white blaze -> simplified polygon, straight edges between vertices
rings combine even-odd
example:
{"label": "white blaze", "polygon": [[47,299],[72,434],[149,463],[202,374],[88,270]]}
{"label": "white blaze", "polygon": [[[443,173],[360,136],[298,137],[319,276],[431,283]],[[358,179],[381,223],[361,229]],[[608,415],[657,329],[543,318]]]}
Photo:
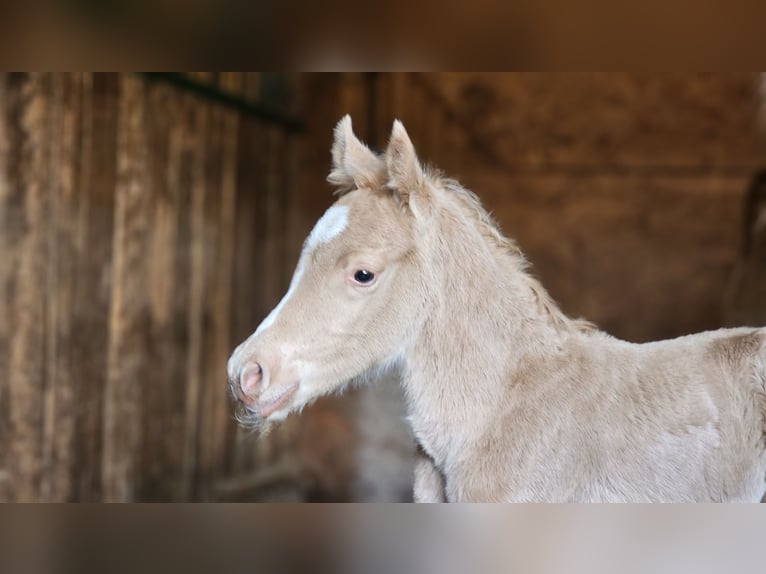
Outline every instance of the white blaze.
{"label": "white blaze", "polygon": [[293,276],[288,290],[276,307],[274,308],[258,327],[254,334],[255,335],[267,328],[274,322],[278,314],[292,295],[293,295],[303,275],[303,255],[298,264],[295,272]]}
{"label": "white blaze", "polygon": [[308,238],[304,252],[301,256],[287,292],[279,303],[261,323],[255,332],[257,334],[269,327],[276,320],[277,316],[286,303],[294,293],[303,275],[305,253],[316,246],[329,241],[338,235],[346,228],[348,219],[348,206],[334,206],[329,208],[317,223]]}
{"label": "white blaze", "polygon": [[329,241],[338,235],[346,228],[348,220],[348,207],[335,205],[329,208],[316,224],[307,241],[306,249],[311,249],[316,246]]}

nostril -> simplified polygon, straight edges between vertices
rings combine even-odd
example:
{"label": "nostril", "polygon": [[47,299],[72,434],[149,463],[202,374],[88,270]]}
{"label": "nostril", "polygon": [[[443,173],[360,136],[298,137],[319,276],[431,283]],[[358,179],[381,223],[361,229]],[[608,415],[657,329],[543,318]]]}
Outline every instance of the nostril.
{"label": "nostril", "polygon": [[258,391],[262,377],[262,367],[257,363],[248,363],[243,370],[240,377],[240,389],[247,395],[253,395],[258,394]]}

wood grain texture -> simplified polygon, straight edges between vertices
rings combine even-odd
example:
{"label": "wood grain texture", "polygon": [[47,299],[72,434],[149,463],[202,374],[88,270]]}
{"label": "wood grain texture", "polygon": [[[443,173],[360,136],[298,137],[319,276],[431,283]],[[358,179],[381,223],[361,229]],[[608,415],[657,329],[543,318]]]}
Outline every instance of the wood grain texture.
{"label": "wood grain texture", "polygon": [[203,405],[199,464],[202,475],[202,493],[205,498],[211,487],[212,480],[217,477],[224,465],[226,426],[232,423],[226,391],[226,362],[231,351],[230,334],[230,304],[235,235],[234,220],[236,201],[236,152],[238,121],[231,112],[223,111],[213,114],[209,132],[212,141],[217,143],[216,156],[211,156],[206,177],[206,211],[213,217],[206,230],[207,239],[205,261],[209,287],[205,295],[205,326],[202,399]]}
{"label": "wood grain texture", "polygon": [[11,330],[8,318],[11,306],[8,288],[12,267],[7,246],[8,240],[7,236],[10,192],[10,182],[7,159],[10,147],[10,138],[8,128],[8,112],[11,108],[9,96],[8,79],[6,74],[1,74],[0,79],[0,254],[4,255],[0,259],[0,437],[9,437],[0,441],[0,502],[11,501],[12,489],[11,476],[9,470],[10,460],[10,439],[11,435],[10,418],[9,351]]}
{"label": "wood grain texture", "polygon": [[9,289],[12,305],[8,315],[13,333],[9,347],[9,394],[11,455],[8,470],[11,474],[17,501],[31,501],[40,499],[43,470],[42,463],[45,382],[45,365],[46,273],[45,264],[47,255],[46,224],[50,205],[48,192],[50,137],[51,77],[40,74],[10,76],[9,83],[12,122],[9,129],[12,142],[8,158],[10,169],[10,192],[8,200],[7,239],[6,249],[12,266]]}
{"label": "wood grain texture", "polygon": [[76,282],[77,242],[77,214],[82,196],[77,193],[81,171],[78,155],[83,92],[85,83],[83,74],[55,74],[52,79],[51,172],[49,187],[50,208],[46,284],[46,370],[45,413],[42,462],[44,473],[40,498],[44,500],[72,500],[74,496],[76,425],[76,384],[73,378],[73,349],[69,343],[75,336],[73,314]]}
{"label": "wood grain texture", "polygon": [[206,106],[195,105],[192,115],[195,135],[191,140],[188,171],[189,178],[190,202],[189,228],[190,234],[186,250],[189,261],[188,277],[189,291],[189,306],[186,314],[187,330],[187,344],[185,394],[183,455],[183,469],[180,487],[180,497],[185,500],[196,497],[198,480],[198,446],[200,434],[199,420],[200,416],[203,375],[204,301],[206,284],[205,263],[205,158],[210,144],[207,137],[210,118],[210,109]]}
{"label": "wood grain texture", "polygon": [[72,314],[74,323],[73,332],[77,334],[70,342],[73,355],[71,367],[76,387],[77,405],[75,409],[77,440],[74,466],[76,470],[74,499],[82,501],[98,501],[102,499],[103,404],[105,383],[107,376],[107,349],[109,338],[109,314],[113,266],[112,255],[115,209],[115,186],[117,170],[117,145],[120,80],[117,74],[92,74],[85,78],[86,88],[83,98],[83,110],[81,123],[80,182],[79,190],[80,202],[77,218],[77,248],[80,255],[76,264],[77,279]]}
{"label": "wood grain texture", "polygon": [[[338,500],[352,496],[363,434],[358,427],[359,395],[323,399],[261,440],[235,426],[225,388],[225,361],[233,347],[252,331],[284,293],[306,234],[334,198],[326,177],[334,124],[346,112],[353,113],[356,132],[379,149],[384,147],[394,118],[403,119],[420,155],[473,188],[530,257],[533,270],[569,314],[586,316],[611,332],[635,341],[653,339],[718,326],[724,285],[739,248],[745,185],[766,154],[756,126],[757,92],[753,74],[428,74],[352,74],[277,78],[295,90],[286,106],[292,114],[306,108],[306,133],[299,136],[168,85],[152,84],[130,74],[0,74],[0,500],[100,501],[105,500]],[[256,101],[279,83],[254,73],[200,73],[195,78]]]}
{"label": "wood grain texture", "polygon": [[149,302],[149,353],[146,359],[150,366],[143,380],[141,414],[142,418],[141,465],[142,487],[139,499],[147,501],[172,501],[181,499],[178,484],[181,478],[183,449],[178,447],[183,442],[186,363],[180,350],[186,346],[187,325],[185,311],[189,303],[188,267],[188,254],[190,202],[188,136],[188,102],[168,86],[156,85],[151,87],[147,101],[148,147],[152,152],[149,159],[152,188],[149,240],[149,253],[147,285]]}
{"label": "wood grain texture", "polygon": [[151,181],[148,177],[148,158],[146,124],[146,88],[140,80],[125,76],[121,82],[118,129],[115,225],[112,250],[113,258],[107,374],[104,392],[104,446],[102,462],[103,497],[105,501],[133,501],[136,496],[136,485],[139,468],[139,451],[143,429],[140,424],[142,382],[150,367],[146,358],[149,353],[148,326],[148,300],[146,274],[148,248],[147,233],[151,211],[150,197],[152,192]]}
{"label": "wood grain texture", "polygon": [[[246,133],[239,113],[167,85],[148,83],[133,74],[0,74],[0,461],[0,500],[77,501],[171,501],[207,499],[232,489],[215,484],[249,484],[272,464],[259,456],[253,437],[240,433],[232,420],[225,384],[225,364],[232,347],[258,324],[271,301],[286,285],[284,246],[300,242],[286,236],[284,227],[289,167],[296,150],[285,146],[288,136],[259,120],[248,119]],[[200,73],[199,78],[225,90],[258,98],[259,75]],[[275,268],[267,297],[256,288],[257,263],[267,259]],[[262,220],[253,210],[262,203]]]}

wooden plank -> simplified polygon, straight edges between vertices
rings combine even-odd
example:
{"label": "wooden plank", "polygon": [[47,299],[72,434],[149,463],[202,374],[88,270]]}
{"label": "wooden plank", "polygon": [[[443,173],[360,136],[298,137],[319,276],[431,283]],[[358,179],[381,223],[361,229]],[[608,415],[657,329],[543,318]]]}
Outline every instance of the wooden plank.
{"label": "wooden plank", "polygon": [[211,112],[208,105],[199,103],[193,107],[193,130],[192,147],[189,151],[190,163],[189,167],[191,200],[190,205],[190,235],[188,245],[189,271],[189,299],[187,315],[188,347],[187,351],[182,481],[180,487],[180,498],[186,501],[197,497],[198,487],[199,443],[200,439],[205,325],[204,305],[206,288],[205,249],[207,243],[205,233],[205,197],[207,184],[206,171],[206,160],[209,148],[208,135]]}
{"label": "wooden plank", "polygon": [[239,163],[238,158],[239,128],[240,120],[236,114],[227,111],[224,116],[224,164],[222,184],[222,201],[219,225],[222,233],[220,252],[220,281],[215,304],[215,312],[221,319],[218,326],[218,334],[216,342],[217,354],[215,369],[208,384],[217,391],[215,404],[215,422],[217,431],[215,447],[219,453],[216,465],[217,469],[216,475],[221,476],[225,469],[226,440],[230,437],[235,426],[231,413],[226,384],[226,364],[233,345],[231,338],[232,300],[234,265],[234,255],[236,232],[235,221],[236,217]]}
{"label": "wooden plank", "polygon": [[202,497],[207,496],[213,479],[223,473],[225,462],[224,456],[227,426],[233,423],[229,414],[225,383],[226,379],[226,362],[230,352],[230,322],[229,310],[231,293],[234,251],[236,191],[238,117],[228,110],[216,110],[213,116],[210,153],[208,157],[209,165],[206,210],[210,215],[209,228],[210,251],[206,255],[207,280],[210,287],[206,293],[205,310],[207,327],[204,348],[202,433],[200,447],[200,470],[202,474]]}
{"label": "wooden plank", "polygon": [[377,144],[383,149],[391,130],[391,124],[394,113],[392,109],[393,77],[396,74],[390,73],[379,73],[376,78],[375,87],[374,99],[376,103],[376,108],[373,112],[373,117],[375,122],[374,131],[378,140]]}
{"label": "wooden plank", "polygon": [[445,132],[444,128],[446,121],[442,110],[430,104],[429,101],[425,114],[425,139],[427,148],[429,152],[427,156],[421,159],[431,163],[443,153],[442,147],[445,143]]}
{"label": "wooden plank", "polygon": [[214,394],[221,390],[210,385],[210,378],[215,368],[216,353],[211,340],[215,338],[211,308],[211,301],[215,300],[214,285],[216,272],[214,265],[218,256],[220,230],[214,222],[220,212],[221,198],[219,186],[222,176],[222,110],[211,105],[208,125],[205,134],[206,143],[202,226],[200,236],[203,240],[201,255],[204,293],[201,303],[202,330],[201,359],[199,363],[200,375],[199,416],[197,423],[200,428],[197,447],[195,497],[206,497],[215,470],[216,454],[214,450],[215,438],[214,405],[217,399]]}
{"label": "wooden plank", "polygon": [[73,303],[75,289],[77,254],[77,215],[80,196],[77,192],[79,176],[80,116],[81,112],[83,81],[82,75],[56,73],[53,77],[53,94],[51,145],[51,164],[52,175],[49,188],[50,206],[50,219],[48,225],[48,246],[46,332],[46,372],[45,413],[42,460],[44,473],[40,499],[44,501],[66,501],[74,499],[76,400],[76,385],[72,375],[72,340],[81,334],[73,330]]}
{"label": "wooden plank", "polygon": [[103,497],[105,501],[130,501],[136,498],[136,482],[138,478],[142,429],[138,423],[141,415],[141,383],[146,372],[145,357],[148,353],[146,273],[147,247],[145,239],[150,212],[151,181],[147,178],[148,164],[147,157],[145,87],[141,80],[131,76],[122,76],[118,140],[118,173],[116,190],[115,227],[113,246],[113,269],[109,332],[108,367],[104,397],[104,443],[102,465]]}
{"label": "wooden plank", "polygon": [[[290,282],[302,249],[303,243],[315,222],[313,214],[308,222],[302,208],[301,195],[303,191],[304,180],[302,172],[303,166],[302,139],[293,135],[285,134],[280,163],[280,178],[282,182],[282,208],[285,214],[285,233],[283,249],[283,281],[286,289]],[[323,179],[319,177],[310,186],[316,195],[325,194],[328,199],[332,197],[329,184],[323,185]]]}
{"label": "wooden plank", "polygon": [[0,436],[9,438],[0,442],[0,502],[6,502],[12,499],[10,467],[10,439],[11,435],[10,416],[9,357],[10,324],[8,319],[10,306],[8,287],[12,267],[9,253],[7,233],[8,227],[10,187],[7,159],[10,151],[10,145],[7,112],[11,106],[7,86],[8,73],[0,73]]}
{"label": "wooden plank", "polygon": [[98,73],[85,75],[82,97],[81,137],[79,201],[76,248],[78,255],[73,310],[73,332],[80,334],[72,339],[72,377],[76,385],[77,407],[76,413],[75,496],[77,501],[93,502],[102,500],[103,402],[107,368],[111,290],[113,268],[111,259],[112,255],[115,211],[115,193],[117,166],[117,142],[119,99],[119,75]]}
{"label": "wooden plank", "polygon": [[307,133],[301,137],[301,156],[300,169],[297,176],[300,180],[299,186],[300,192],[292,206],[299,214],[301,228],[305,230],[304,239],[318,218],[332,202],[332,189],[329,184],[324,183],[331,166],[330,151],[333,140],[333,130],[343,113],[339,108],[339,74],[312,74],[308,82],[309,98],[314,112],[307,116]]}
{"label": "wooden plank", "polygon": [[[200,186],[202,172],[201,168],[204,149],[201,145],[200,118],[206,109],[196,100],[187,94],[177,94],[176,104],[180,112],[173,130],[173,158],[177,154],[178,169],[173,171],[172,185],[178,189],[172,194],[176,199],[176,217],[177,223],[175,257],[172,268],[177,278],[171,303],[173,323],[171,336],[175,350],[172,367],[167,374],[166,399],[169,410],[164,438],[165,446],[165,459],[172,462],[167,469],[172,472],[172,491],[166,499],[173,500],[188,500],[185,447],[191,433],[192,449],[197,441],[194,432],[199,427],[187,428],[187,409],[189,402],[191,373],[189,367],[192,350],[189,320],[193,289],[197,288],[192,275],[192,260],[190,246],[193,240],[192,225],[195,187]],[[196,351],[199,360],[201,339],[198,335]],[[188,474],[193,479],[193,471]]]}
{"label": "wooden plank", "polygon": [[39,499],[43,469],[41,464],[43,423],[43,398],[45,390],[45,314],[48,200],[50,137],[50,76],[44,74],[12,75],[8,85],[10,101],[8,112],[11,147],[8,160],[10,168],[7,229],[8,233],[7,254],[13,263],[10,281],[10,325],[13,335],[10,341],[9,371],[8,376],[9,390],[11,461],[9,468],[12,477],[15,501],[35,501]]}
{"label": "wooden plank", "polygon": [[175,119],[172,89],[164,85],[149,85],[147,89],[145,128],[147,132],[148,170],[152,193],[148,200],[151,205],[148,233],[147,290],[149,314],[149,355],[143,359],[152,365],[141,381],[141,415],[140,479],[136,498],[142,501],[162,499],[167,484],[172,484],[172,476],[165,474],[164,445],[165,417],[171,415],[167,411],[164,386],[169,385],[168,377],[174,350],[168,336],[172,320],[170,303],[175,283],[175,274],[171,272],[174,255],[176,229],[175,212],[177,200],[174,196],[177,189],[170,181],[178,167],[177,153],[171,140],[171,128]]}
{"label": "wooden plank", "polygon": [[355,134],[364,142],[369,143],[369,134],[372,130],[372,126],[368,126],[367,101],[368,97],[366,79],[364,73],[345,73],[340,76],[339,81],[338,100],[336,104],[339,110],[343,110],[343,114],[347,114],[351,115]]}
{"label": "wooden plank", "polygon": [[262,249],[262,260],[257,268],[265,270],[259,277],[259,288],[260,319],[263,319],[278,302],[284,294],[283,287],[281,246],[284,232],[280,210],[280,174],[279,158],[280,130],[270,126],[263,126],[264,137],[260,140],[261,146],[259,152],[261,160],[259,171],[261,175],[258,187],[258,242]]}
{"label": "wooden plank", "polygon": [[170,501],[179,499],[183,449],[187,313],[189,288],[188,280],[189,203],[190,197],[189,182],[190,160],[188,152],[188,100],[167,86],[157,85],[150,88],[147,115],[150,176],[152,180],[152,223],[149,231],[148,292],[150,331],[149,355],[145,359],[151,366],[143,380],[142,407],[141,489],[139,498],[144,501]]}

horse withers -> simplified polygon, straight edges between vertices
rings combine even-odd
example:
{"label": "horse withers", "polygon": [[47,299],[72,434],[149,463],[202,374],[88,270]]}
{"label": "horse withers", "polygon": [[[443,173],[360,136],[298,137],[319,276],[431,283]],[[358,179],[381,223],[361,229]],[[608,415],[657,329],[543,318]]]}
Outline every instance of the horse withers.
{"label": "horse withers", "polygon": [[306,241],[287,294],[251,336],[234,351],[228,363],[229,386],[238,403],[238,419],[255,428],[277,422],[321,396],[394,368],[405,391],[409,422],[422,454],[415,471],[416,501],[760,501],[766,490],[766,328],[740,328],[707,332],[659,342],[635,344],[616,339],[585,322],[568,319],[526,269],[526,261],[514,242],[504,237],[475,196],[459,184],[422,167],[403,125],[395,121],[386,152],[377,156],[354,136],[349,116],[336,126],[329,181],[337,187],[340,198],[320,219]]}

